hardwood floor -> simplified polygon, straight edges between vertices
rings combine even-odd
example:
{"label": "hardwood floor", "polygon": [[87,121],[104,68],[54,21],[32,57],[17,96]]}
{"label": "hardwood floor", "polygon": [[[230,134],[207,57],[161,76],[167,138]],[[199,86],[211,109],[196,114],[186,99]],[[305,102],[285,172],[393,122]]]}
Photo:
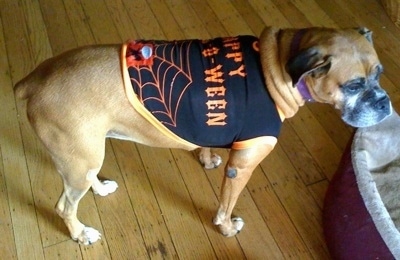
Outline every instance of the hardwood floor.
{"label": "hardwood floor", "polygon": [[[53,209],[62,190],[62,183],[48,155],[28,125],[23,102],[16,102],[11,87],[43,60],[74,47],[90,44],[119,43],[129,39],[165,39],[206,38],[244,34],[258,35],[266,25],[281,27],[306,27],[313,26],[346,27],[365,26],[374,31],[374,43],[385,69],[381,82],[390,95],[396,110],[400,107],[399,89],[400,75],[400,30],[392,23],[378,0],[295,0],[291,1],[271,0],[170,0],[0,0],[0,250],[2,259],[226,259],[329,259],[329,253],[324,241],[322,226],[322,209],[325,192],[340,160],[342,153],[354,130],[341,122],[337,112],[327,105],[311,103],[302,108],[296,117],[285,121],[278,144],[272,154],[259,165],[241,196],[233,214],[242,216],[246,223],[243,231],[235,238],[225,238],[218,233],[211,221],[218,206],[218,200],[224,167],[206,171],[198,163],[194,152],[153,148],[117,140],[106,140],[106,156],[100,177],[117,181],[119,185],[117,192],[107,197],[99,197],[89,192],[80,203],[79,216],[83,222],[100,230],[103,236],[101,241],[91,246],[82,246],[71,240],[64,224]],[[226,162],[227,150],[217,149]]]}

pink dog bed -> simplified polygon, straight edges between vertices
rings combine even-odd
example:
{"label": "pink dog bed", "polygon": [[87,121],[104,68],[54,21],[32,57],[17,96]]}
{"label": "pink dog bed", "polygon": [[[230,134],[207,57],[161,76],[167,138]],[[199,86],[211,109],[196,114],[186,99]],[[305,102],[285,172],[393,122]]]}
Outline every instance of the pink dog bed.
{"label": "pink dog bed", "polygon": [[328,247],[333,259],[400,259],[400,132],[400,117],[395,113],[378,125],[368,128],[358,129],[351,143],[347,148],[344,154],[340,165],[328,189],[325,199],[323,216],[325,237]]}

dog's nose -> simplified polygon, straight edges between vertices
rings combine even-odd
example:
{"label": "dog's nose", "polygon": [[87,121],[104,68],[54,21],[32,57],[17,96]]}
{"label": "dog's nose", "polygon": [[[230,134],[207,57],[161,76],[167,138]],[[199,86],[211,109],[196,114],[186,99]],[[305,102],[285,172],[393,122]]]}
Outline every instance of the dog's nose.
{"label": "dog's nose", "polygon": [[388,108],[390,104],[389,105],[389,100],[388,96],[384,95],[386,96],[384,96],[375,102],[377,103],[374,104],[374,108],[378,110],[384,110],[388,109]]}

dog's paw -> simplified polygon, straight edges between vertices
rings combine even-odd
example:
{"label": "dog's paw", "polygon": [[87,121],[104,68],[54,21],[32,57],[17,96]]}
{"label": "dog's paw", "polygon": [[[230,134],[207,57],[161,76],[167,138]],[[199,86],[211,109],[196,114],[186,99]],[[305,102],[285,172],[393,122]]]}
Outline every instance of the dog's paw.
{"label": "dog's paw", "polygon": [[236,218],[232,218],[232,221],[234,228],[237,232],[236,234],[240,232],[244,226],[244,221],[243,219],[239,217],[234,217]]}
{"label": "dog's paw", "polygon": [[230,221],[226,223],[222,223],[217,219],[214,220],[214,224],[219,226],[220,231],[222,234],[223,235],[227,237],[231,237],[237,235],[242,229],[244,225],[244,221],[242,218],[238,217],[234,217]]}
{"label": "dog's paw", "polygon": [[207,158],[200,156],[200,161],[203,165],[205,169],[212,169],[216,168],[222,164],[222,159],[219,155],[215,154],[211,154],[213,155],[209,158]]}
{"label": "dog's paw", "polygon": [[76,238],[73,238],[73,240],[77,241],[81,244],[86,245],[90,245],[101,239],[101,233],[96,230],[96,229],[90,227],[86,227],[86,225],[80,235]]}
{"label": "dog's paw", "polygon": [[118,184],[114,181],[106,180],[101,182],[97,185],[93,185],[92,188],[94,193],[99,195],[102,196],[107,196],[107,195],[112,193],[115,192],[118,187]]}

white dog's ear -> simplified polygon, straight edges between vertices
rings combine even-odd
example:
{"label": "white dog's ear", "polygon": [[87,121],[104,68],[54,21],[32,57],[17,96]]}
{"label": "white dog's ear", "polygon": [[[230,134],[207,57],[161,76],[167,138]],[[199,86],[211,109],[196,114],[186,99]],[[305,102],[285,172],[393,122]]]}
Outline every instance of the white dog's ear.
{"label": "white dog's ear", "polygon": [[365,37],[371,44],[373,44],[372,35],[372,31],[365,27],[357,27],[359,28],[355,28],[358,32],[359,33]]}
{"label": "white dog's ear", "polygon": [[331,62],[332,58],[330,55],[324,55],[320,52],[318,47],[311,47],[301,51],[297,54],[289,59],[289,60],[286,64],[286,69],[287,73],[291,76],[293,85],[294,87],[303,76],[310,75],[313,77],[317,78],[327,74],[331,66]]}

